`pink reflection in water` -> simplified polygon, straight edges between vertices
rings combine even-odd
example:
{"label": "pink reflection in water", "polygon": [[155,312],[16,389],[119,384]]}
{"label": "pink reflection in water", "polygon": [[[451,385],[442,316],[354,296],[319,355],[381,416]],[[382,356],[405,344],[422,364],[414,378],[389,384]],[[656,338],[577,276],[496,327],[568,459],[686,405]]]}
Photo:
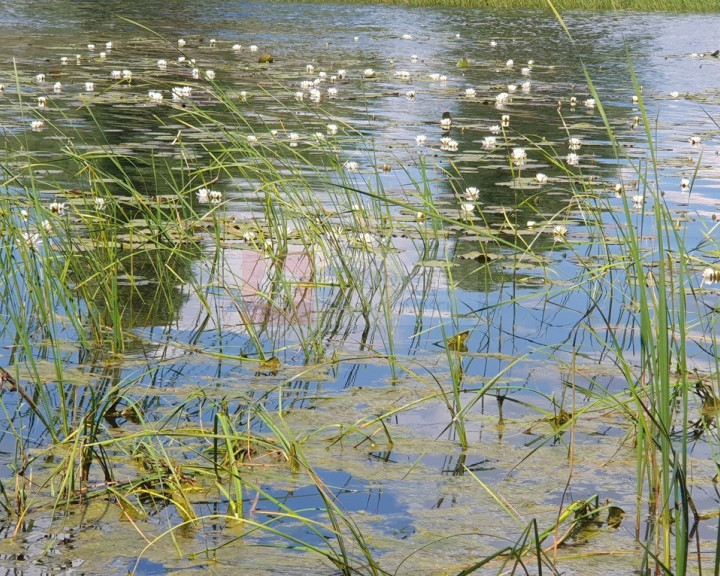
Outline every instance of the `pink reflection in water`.
{"label": "pink reflection in water", "polygon": [[314,310],[313,262],[311,256],[303,252],[288,253],[284,258],[274,258],[255,251],[243,250],[240,255],[241,292],[249,317],[249,321],[255,324],[308,324],[313,320]]}

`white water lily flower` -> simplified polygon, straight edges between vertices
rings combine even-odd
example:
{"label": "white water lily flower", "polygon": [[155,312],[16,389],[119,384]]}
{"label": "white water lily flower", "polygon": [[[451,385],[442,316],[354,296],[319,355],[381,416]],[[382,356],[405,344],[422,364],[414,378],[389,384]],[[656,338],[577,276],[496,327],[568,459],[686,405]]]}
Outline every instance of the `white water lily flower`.
{"label": "white water lily flower", "polygon": [[529,76],[531,73],[531,68],[529,67],[523,67],[521,70],[521,74],[527,76]]}
{"label": "white water lily flower", "polygon": [[122,71],[120,70],[112,70],[110,74],[111,78],[116,79],[121,79],[122,77]]}
{"label": "white water lily flower", "polygon": [[92,82],[85,82],[85,91],[91,92],[94,91],[94,83]]}
{"label": "white water lily flower", "polygon": [[596,106],[596,102],[595,99],[591,98],[584,100],[583,105],[589,108],[593,108]]}
{"label": "white water lily flower", "polygon": [[463,193],[463,197],[468,200],[472,200],[473,201],[478,199],[480,192],[478,188],[476,187],[467,187]]}
{"label": "white water lily flower", "polygon": [[105,59],[107,55],[106,52],[103,51],[99,53],[99,58],[101,59]]}
{"label": "white water lily flower", "polygon": [[411,76],[409,71],[401,70],[399,70],[395,72],[395,76],[398,78],[403,79],[405,80],[410,79]]}
{"label": "white water lily flower", "polygon": [[492,40],[491,40],[489,44],[491,48],[492,47],[497,47],[497,45],[498,45],[496,41]]}
{"label": "white water lily flower", "polygon": [[35,80],[40,83],[43,82],[45,82],[46,77],[45,74],[41,73],[37,73],[35,77]]}
{"label": "white water lily flower", "polygon": [[295,92],[295,100],[300,101],[302,101],[304,98],[304,93],[301,91],[297,91],[299,92]]}
{"label": "white water lily flower", "polygon": [[483,148],[487,149],[491,149],[497,146],[497,139],[493,136],[487,136],[489,137],[484,137],[482,141]]}
{"label": "white water lily flower", "polygon": [[476,90],[473,88],[467,88],[465,91],[465,96],[469,98],[474,98],[476,95]]}
{"label": "white water lily flower", "polygon": [[517,147],[512,150],[511,157],[512,161],[513,159],[514,164],[519,166],[525,163],[527,159],[527,154],[525,148]]}
{"label": "white water lily flower", "polygon": [[560,225],[555,225],[553,228],[553,234],[557,237],[563,238],[567,235],[568,231],[567,227],[565,225],[559,224]]}
{"label": "white water lily flower", "polygon": [[52,224],[49,220],[45,219],[41,222],[42,229],[43,228],[46,232],[47,233],[51,233],[53,232],[53,228]]}
{"label": "white water lily flower", "polygon": [[47,97],[43,96],[39,96],[37,99],[39,108],[40,107],[47,107],[48,100]]}
{"label": "white water lily flower", "polygon": [[505,128],[509,127],[510,123],[510,116],[506,114],[501,116],[501,126]]}
{"label": "white water lily flower", "polygon": [[632,196],[632,201],[633,205],[637,207],[641,207],[645,202],[645,196],[641,194],[636,195]]}
{"label": "white water lily flower", "polygon": [[441,137],[441,149],[448,151],[456,151],[458,147],[458,142],[451,138],[447,137]]}
{"label": "white water lily flower", "polygon": [[66,211],[66,207],[65,203],[54,201],[49,206],[50,212],[58,214],[62,214]]}
{"label": "white water lily flower", "polygon": [[42,130],[45,126],[45,122],[42,120],[33,120],[31,123],[31,129],[35,131],[37,131]]}
{"label": "white water lily flower", "polygon": [[358,172],[359,168],[359,166],[357,162],[353,161],[346,161],[344,165],[345,170],[349,172]]}
{"label": "white water lily flower", "polygon": [[366,68],[363,72],[363,77],[366,78],[370,78],[375,77],[376,73],[375,73],[374,69],[370,68]]}
{"label": "white water lily flower", "polygon": [[692,136],[688,139],[692,146],[698,146],[701,142],[701,137],[699,136]]}
{"label": "white water lily flower", "polygon": [[410,90],[405,93],[405,97],[409,100],[411,100],[415,98],[416,94],[415,90]]}
{"label": "white water lily flower", "polygon": [[99,211],[103,210],[106,206],[106,202],[104,198],[100,197],[95,197],[94,200],[94,204],[95,208]]}
{"label": "white water lily flower", "polygon": [[88,50],[93,51],[95,48],[95,44],[91,43],[90,42],[87,46]]}
{"label": "white water lily flower", "polygon": [[506,92],[502,92],[497,95],[495,99],[497,104],[503,104],[507,102],[509,98],[509,94]]}
{"label": "white water lily flower", "polygon": [[680,183],[681,191],[686,192],[690,191],[691,181],[687,178],[682,178]]}
{"label": "white water lily flower", "polygon": [[242,49],[242,45],[240,44],[233,44],[232,49],[232,50],[237,51],[241,50]]}
{"label": "white water lily flower", "polygon": [[130,82],[132,79],[133,74],[131,70],[127,69],[123,69],[125,70],[122,70],[122,78]]}
{"label": "white water lily flower", "polygon": [[506,63],[506,67],[513,67],[514,63],[515,62],[511,59],[508,59]]}
{"label": "white water lily flower", "polygon": [[416,145],[423,145],[425,144],[427,139],[426,135],[416,135],[415,139],[416,143]]}
{"label": "white water lily flower", "polygon": [[429,78],[434,81],[439,81],[441,76],[439,73],[431,73],[430,75],[429,73]]}
{"label": "white water lily flower", "polygon": [[679,97],[679,92],[677,91],[672,91],[671,93],[670,91],[670,96],[675,99]]}
{"label": "white water lily flower", "polygon": [[410,57],[411,62],[413,62],[413,63],[418,61],[418,56],[414,54]]}
{"label": "white water lily flower", "polygon": [[167,60],[163,59],[159,59],[158,61],[157,59],[157,67],[162,70],[166,69],[167,67]]}
{"label": "white water lily flower", "polygon": [[53,91],[56,93],[60,93],[62,90],[62,86],[61,82],[58,81],[54,83],[53,87]]}
{"label": "white water lily flower", "polygon": [[338,126],[336,124],[332,123],[327,125],[327,130],[328,134],[333,135],[337,134],[338,130]]}
{"label": "white water lily flower", "polygon": [[578,150],[582,146],[582,142],[580,138],[575,137],[571,137],[568,142],[570,150]]}
{"label": "white water lily flower", "polygon": [[708,267],[703,270],[703,280],[708,283],[715,283],[720,281],[720,271],[716,270],[712,267]]}
{"label": "white water lily flower", "polygon": [[20,211],[20,215],[23,220],[27,221],[29,218],[29,212],[25,209],[21,209]]}
{"label": "white water lily flower", "polygon": [[22,232],[22,239],[31,250],[35,251],[40,244],[42,243],[42,239],[39,233]]}
{"label": "white water lily flower", "polygon": [[[489,127],[489,131],[493,134],[499,134],[501,131],[501,126],[499,125],[493,125]],[[509,116],[508,118],[508,124],[509,122]]]}
{"label": "white water lily flower", "polygon": [[320,132],[316,132],[314,135],[316,139],[318,142],[322,142],[326,140],[326,135]]}
{"label": "white water lily flower", "polygon": [[471,202],[462,202],[460,205],[460,212],[462,217],[465,218],[470,217],[473,213],[475,209],[475,204]]}
{"label": "white water lily flower", "polygon": [[311,101],[316,102],[316,103],[321,101],[321,96],[322,98],[321,92],[317,89],[314,88],[310,90],[309,95]]}
{"label": "white water lily flower", "polygon": [[526,225],[528,229],[533,229],[537,224],[537,222],[532,220],[528,220],[530,221],[527,221]]}
{"label": "white water lily flower", "polygon": [[531,83],[530,81],[526,81],[521,84],[521,90],[524,92],[530,92],[531,88]]}
{"label": "white water lily flower", "polygon": [[509,94],[517,91],[517,85],[513,84],[510,84],[507,86]]}
{"label": "white water lily flower", "polygon": [[200,188],[196,193],[197,199],[200,204],[205,204],[209,203],[210,199],[210,190],[206,188]]}
{"label": "white water lily flower", "polygon": [[177,40],[178,47],[182,48],[186,45],[186,41],[184,39],[181,38]]}
{"label": "white water lily flower", "polygon": [[543,173],[537,173],[534,178],[537,183],[542,184],[547,183],[548,179],[547,175]]}
{"label": "white water lily flower", "polygon": [[257,45],[251,45],[250,44],[249,49],[251,52],[256,52],[258,49]]}
{"label": "white water lily flower", "polygon": [[338,91],[338,89],[334,87],[331,87],[327,89],[328,96],[331,98],[333,98],[337,97]]}
{"label": "white water lily flower", "polygon": [[371,247],[376,243],[376,239],[372,234],[367,232],[359,233],[355,238],[356,242],[366,247]]}
{"label": "white water lily flower", "polygon": [[112,41],[107,41],[109,42],[106,42],[105,46],[107,50],[112,50],[114,47],[114,45]]}
{"label": "white water lily flower", "polygon": [[569,165],[578,165],[580,160],[580,158],[578,154],[570,152],[566,157],[566,163]]}
{"label": "white water lily flower", "polygon": [[448,130],[452,127],[452,118],[450,117],[445,117],[441,119],[440,124],[443,129]]}
{"label": "white water lily flower", "polygon": [[614,186],[614,190],[616,198],[621,198],[623,193],[624,193],[624,186],[620,183],[616,183]]}
{"label": "white water lily flower", "polygon": [[327,77],[327,73],[324,71],[320,71],[318,74],[319,79],[322,81],[324,81]]}
{"label": "white water lily flower", "polygon": [[310,74],[314,73],[315,68],[313,64],[307,64],[306,67],[306,72]]}
{"label": "white water lily flower", "polygon": [[403,34],[402,37],[403,40],[409,40],[413,39],[413,36],[410,34]]}
{"label": "white water lily flower", "polygon": [[569,101],[570,106],[573,107],[577,105],[577,98],[574,96],[572,96]]}
{"label": "white water lily flower", "polygon": [[63,65],[67,65],[68,63],[68,57],[63,56],[60,60],[62,66]]}
{"label": "white water lily flower", "polygon": [[186,61],[186,57],[184,56],[178,56],[177,61],[179,63],[184,63]]}
{"label": "white water lily flower", "polygon": [[222,192],[215,190],[210,190],[209,193],[209,197],[210,203],[216,204],[221,202],[222,200]]}
{"label": "white water lily flower", "polygon": [[217,42],[216,39],[213,38],[209,40],[209,43],[210,47],[215,47]]}

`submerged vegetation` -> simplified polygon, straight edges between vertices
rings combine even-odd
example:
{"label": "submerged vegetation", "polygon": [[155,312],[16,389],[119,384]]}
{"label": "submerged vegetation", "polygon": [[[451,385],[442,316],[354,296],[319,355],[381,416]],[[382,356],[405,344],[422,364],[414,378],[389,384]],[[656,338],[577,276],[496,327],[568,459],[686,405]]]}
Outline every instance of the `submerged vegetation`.
{"label": "submerged vegetation", "polygon": [[[675,93],[646,95],[628,57],[626,93],[607,96],[578,52],[573,81],[559,81],[555,62],[518,61],[502,39],[486,40],[490,57],[452,61],[456,82],[412,54],[405,62],[353,62],[345,68],[322,59],[284,70],[267,48],[204,37],[168,39],[133,21],[145,38],[86,45],[43,70],[17,60],[1,93],[4,137],[0,207],[0,301],[2,448],[0,494],[3,562],[29,574],[35,566],[56,574],[74,563],[84,571],[122,574],[205,569],[254,573],[384,574],[589,573],[601,558],[605,573],[717,573],[720,562],[717,413],[720,409],[717,349],[719,250],[715,215],[688,207],[713,168],[704,146],[718,131],[712,113],[670,153],[655,102],[691,102],[704,96]],[[388,98],[409,106],[423,98],[435,117],[408,127],[383,107]],[[450,84],[459,113],[432,107]],[[94,531],[112,538],[113,550],[98,555]],[[716,63],[710,53],[685,55],[690,62]],[[214,61],[222,50],[236,59],[232,66]],[[340,101],[354,118],[332,112]],[[569,46],[573,33],[557,15]],[[470,86],[473,72],[486,79]]]}

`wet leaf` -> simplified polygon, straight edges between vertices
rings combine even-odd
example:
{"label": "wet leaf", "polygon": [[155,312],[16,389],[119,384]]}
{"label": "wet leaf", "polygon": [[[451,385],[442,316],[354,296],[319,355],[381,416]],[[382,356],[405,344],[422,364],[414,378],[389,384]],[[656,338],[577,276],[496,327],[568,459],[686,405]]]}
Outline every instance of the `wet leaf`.
{"label": "wet leaf", "polygon": [[619,528],[620,525],[624,517],[625,512],[622,508],[615,506],[610,506],[608,509],[607,525],[611,528]]}
{"label": "wet leaf", "polygon": [[466,343],[470,335],[470,331],[466,330],[452,336],[447,339],[445,343],[447,349],[450,350],[462,352],[466,352],[468,349]]}
{"label": "wet leaf", "polygon": [[259,366],[261,370],[268,371],[277,371],[281,369],[282,365],[280,361],[277,357],[273,356],[273,357],[267,359],[261,362]]}

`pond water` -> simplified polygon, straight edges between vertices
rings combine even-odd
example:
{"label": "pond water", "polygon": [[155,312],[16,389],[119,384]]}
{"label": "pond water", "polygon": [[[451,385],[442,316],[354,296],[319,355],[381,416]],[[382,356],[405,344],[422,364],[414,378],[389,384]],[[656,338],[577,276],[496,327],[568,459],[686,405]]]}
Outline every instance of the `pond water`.
{"label": "pond water", "polygon": [[[637,472],[632,393],[644,370],[635,275],[624,245],[634,229],[649,277],[679,253],[687,254],[678,284],[687,303],[686,372],[716,388],[717,277],[708,271],[720,256],[715,230],[720,178],[719,15],[574,12],[562,15],[573,41],[552,13],[354,5],[217,1],[160,3],[15,0],[0,7],[2,165],[3,271],[29,261],[55,262],[40,274],[38,297],[30,273],[4,280],[0,364],[16,384],[1,391],[0,481],[2,490],[0,574],[237,574],[341,574],[331,558],[349,556],[359,573],[455,574],[519,540],[533,518],[543,532],[571,502],[592,498],[625,511],[621,523],[597,522],[591,538],[576,534],[545,559],[564,574],[626,574],[640,569],[653,522]],[[717,437],[702,400],[689,391],[689,412],[671,425],[673,435],[690,431],[687,475],[701,520],[696,535],[705,567],[712,565],[718,528]],[[66,246],[91,257],[87,277],[71,265]],[[30,255],[11,235],[11,227],[36,235]],[[658,228],[654,203],[663,202],[671,230]],[[499,573],[509,558],[502,555],[475,573]],[[245,522],[231,521],[235,496],[241,499]],[[532,574],[539,569],[524,549]]]}

